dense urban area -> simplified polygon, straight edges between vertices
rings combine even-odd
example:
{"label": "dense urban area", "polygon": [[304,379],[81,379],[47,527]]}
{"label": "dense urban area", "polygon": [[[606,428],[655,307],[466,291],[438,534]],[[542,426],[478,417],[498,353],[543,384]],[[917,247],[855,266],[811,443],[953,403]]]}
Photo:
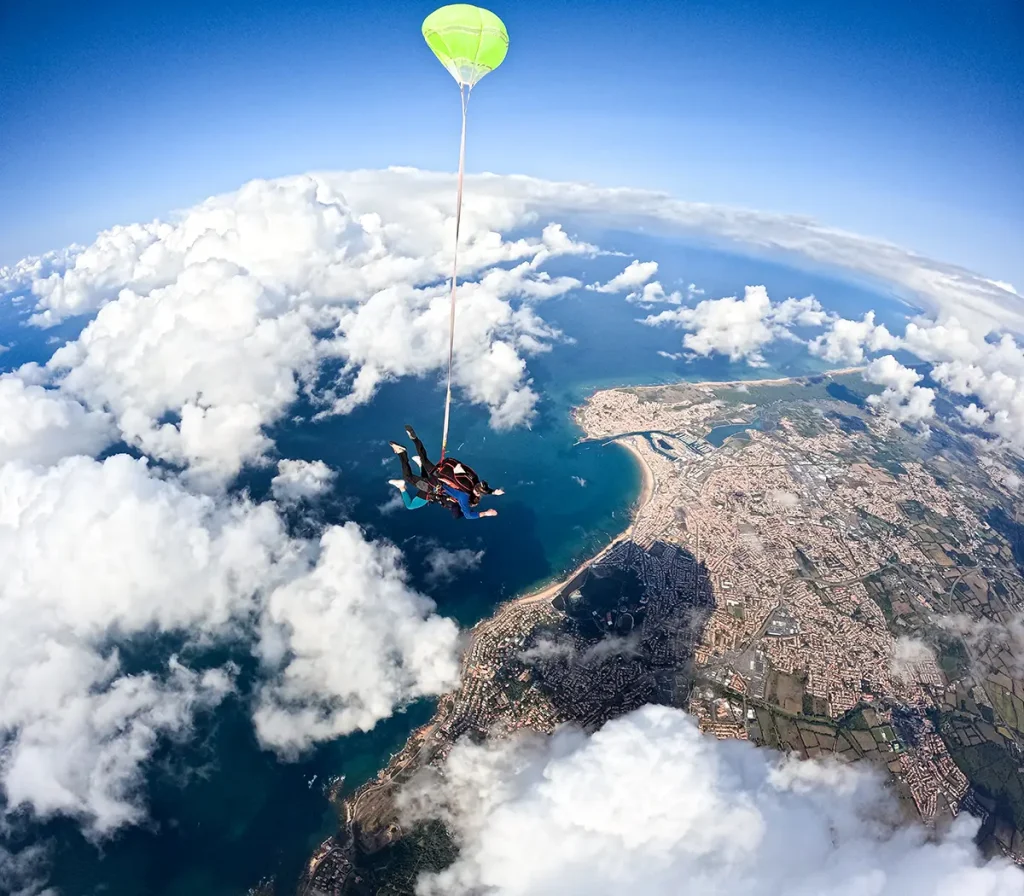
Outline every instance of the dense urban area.
{"label": "dense urban area", "polygon": [[843,761],[875,763],[889,775],[907,814],[932,825],[966,810],[982,818],[981,847],[1024,862],[1024,654],[1011,643],[1024,618],[1024,530],[1006,486],[1012,473],[996,453],[980,453],[968,434],[949,423],[935,423],[927,439],[873,412],[860,376],[840,374],[794,380],[624,388],[596,392],[576,414],[586,439],[619,442],[636,455],[646,479],[630,530],[561,585],[505,604],[472,631],[458,690],[441,698],[436,714],[374,779],[352,794],[337,796],[341,829],[314,854],[300,888],[303,894],[412,894],[417,874],[448,865],[458,848],[440,823],[403,826],[394,795],[418,768],[442,764],[457,739],[495,737],[525,728],[547,733],[566,721],[589,729],[649,702],[688,709],[707,736],[744,739],[807,757],[831,754]]}

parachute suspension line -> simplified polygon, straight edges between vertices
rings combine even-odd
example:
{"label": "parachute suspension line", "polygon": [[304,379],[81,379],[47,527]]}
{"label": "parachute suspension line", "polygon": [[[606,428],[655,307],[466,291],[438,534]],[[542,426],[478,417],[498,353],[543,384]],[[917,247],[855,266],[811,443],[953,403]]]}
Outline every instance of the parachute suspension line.
{"label": "parachute suspension line", "polygon": [[467,108],[472,86],[467,87],[460,83],[460,91],[462,114],[462,123],[457,188],[454,256],[451,283],[449,333],[448,371],[442,442],[440,459],[444,461],[448,437],[452,388],[453,355],[456,308],[456,291],[458,251],[462,204],[465,160]]}
{"label": "parachute suspension line", "polygon": [[455,230],[450,302],[448,369],[441,453],[441,460],[445,460],[449,430],[452,390],[458,256],[464,180],[467,118],[467,107],[473,86],[502,63],[508,50],[509,38],[504,24],[493,12],[468,4],[456,3],[443,6],[424,18],[421,30],[428,47],[459,85],[462,115]]}

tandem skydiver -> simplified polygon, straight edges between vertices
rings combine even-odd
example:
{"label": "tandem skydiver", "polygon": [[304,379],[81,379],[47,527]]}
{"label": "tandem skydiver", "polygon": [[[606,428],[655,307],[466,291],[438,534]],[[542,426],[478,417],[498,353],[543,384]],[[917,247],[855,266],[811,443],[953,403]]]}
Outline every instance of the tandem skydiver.
{"label": "tandem skydiver", "polygon": [[482,511],[475,510],[483,495],[504,495],[503,489],[493,489],[467,465],[449,456],[436,465],[431,462],[422,443],[411,426],[406,425],[405,430],[417,449],[416,461],[420,468],[420,476],[413,475],[406,447],[392,441],[388,444],[399,457],[403,472],[403,480],[388,481],[401,491],[407,509],[417,509],[427,503],[438,503],[448,507],[457,516],[467,519],[496,516],[498,511],[492,508]]}

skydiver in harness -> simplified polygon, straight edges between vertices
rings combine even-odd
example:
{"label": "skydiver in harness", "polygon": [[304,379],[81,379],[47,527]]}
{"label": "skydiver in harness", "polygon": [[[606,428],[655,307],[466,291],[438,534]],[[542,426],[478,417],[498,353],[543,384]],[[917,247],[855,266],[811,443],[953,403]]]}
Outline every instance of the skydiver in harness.
{"label": "skydiver in harness", "polygon": [[411,426],[405,426],[406,431],[416,448],[417,455],[414,459],[420,467],[420,475],[415,475],[411,468],[406,448],[394,441],[388,443],[399,457],[403,472],[403,479],[388,481],[401,491],[406,509],[417,509],[431,502],[447,507],[457,518],[474,519],[498,515],[494,508],[481,511],[476,509],[482,495],[504,495],[503,489],[492,489],[486,481],[480,480],[475,471],[455,458],[447,457],[435,466],[429,459],[424,446]]}

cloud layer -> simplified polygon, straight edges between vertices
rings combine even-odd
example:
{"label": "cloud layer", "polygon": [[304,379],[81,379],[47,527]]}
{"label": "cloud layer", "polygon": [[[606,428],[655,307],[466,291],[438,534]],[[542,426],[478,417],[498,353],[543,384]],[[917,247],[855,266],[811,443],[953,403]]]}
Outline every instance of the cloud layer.
{"label": "cloud layer", "polygon": [[77,454],[93,455],[104,449],[116,437],[110,416],[101,411],[89,411],[73,398],[54,389],[46,389],[19,376],[0,374],[0,464],[17,459],[40,464],[52,464],[65,457]]}
{"label": "cloud layer", "polygon": [[[236,192],[211,198],[172,220],[111,228],[84,249],[69,250],[61,264],[26,262],[0,277],[10,287],[29,287],[37,302],[33,323],[47,327],[70,315],[96,314],[78,339],[58,350],[47,366],[44,379],[103,419],[107,428],[148,455],[188,469],[195,483],[207,487],[229,481],[245,464],[261,462],[271,446],[264,427],[279,420],[303,390],[328,413],[345,413],[370,400],[381,383],[398,376],[421,376],[443,370],[447,361],[448,304],[445,283],[452,247],[451,196],[413,191],[400,206],[381,200],[384,184],[396,174],[379,174],[381,191],[361,209],[345,198],[346,177],[308,176],[251,182]],[[500,233],[531,217],[515,200],[479,197],[467,204],[461,265],[460,320],[455,343],[455,379],[469,400],[489,406],[495,426],[514,426],[531,418],[537,397],[530,386],[525,357],[545,349],[558,335],[523,300],[550,298],[582,285],[571,277],[552,278],[539,267],[554,256],[593,253],[597,248],[571,239],[556,223],[543,227],[538,236],[507,241]]]}
{"label": "cloud layer", "polygon": [[[864,362],[870,355],[884,351],[902,350],[927,363],[931,377],[947,390],[966,399],[959,411],[965,423],[989,433],[997,447],[1005,446],[1024,454],[1024,346],[1010,333],[965,326],[956,315],[938,319],[916,317],[908,322],[901,336],[874,322],[874,312],[868,312],[860,322],[833,317],[828,331],[808,344],[811,352],[831,361]],[[933,414],[931,406],[935,390],[915,385],[922,377],[899,363],[893,355],[886,355],[869,363],[865,376],[870,381],[887,386],[877,404],[900,422],[914,423],[929,419]]]}
{"label": "cloud layer", "polygon": [[980,896],[1012,896],[1024,888],[1024,874],[1005,860],[982,861],[972,841],[977,822],[961,815],[943,834],[900,823],[897,803],[884,788],[880,776],[834,762],[789,760],[746,743],[702,736],[691,719],[676,709],[649,706],[607,724],[591,736],[566,729],[547,739],[524,738],[476,746],[463,742],[450,753],[443,778],[427,777],[410,786],[403,799],[408,817],[442,817],[455,831],[462,850],[451,868],[420,879],[417,893],[453,895],[485,892],[499,896],[642,893],[652,896],[677,896],[682,885],[690,893],[815,896],[937,896],[970,893]]}
{"label": "cloud layer", "polygon": [[867,381],[886,387],[881,394],[868,396],[868,403],[881,408],[892,418],[901,423],[918,424],[934,417],[933,403],[936,392],[932,389],[916,385],[923,377],[916,371],[900,364],[892,355],[886,355],[871,362],[865,370],[864,376]]}
{"label": "cloud layer", "polygon": [[48,469],[10,462],[0,468],[0,652],[0,785],[9,809],[27,805],[37,816],[73,815],[99,836],[144,816],[143,771],[161,738],[187,736],[197,711],[216,704],[234,690],[232,666],[192,670],[173,656],[136,674],[125,671],[118,645],[163,635],[182,645],[251,644],[268,669],[254,720],[264,743],[289,755],[317,741],[371,726],[407,700],[451,687],[455,672],[455,625],[434,615],[432,602],[407,588],[396,548],[368,542],[356,524],[328,528],[318,544],[289,536],[273,504],[197,495],[175,480],[157,477],[144,461],[117,454],[102,463],[83,457],[68,458]]}
{"label": "cloud layer", "polygon": [[229,669],[193,673],[173,659],[162,670],[139,675],[124,674],[116,644],[135,636],[188,631],[201,638],[222,635],[250,608],[259,585],[288,546],[277,516],[268,508],[241,504],[223,508],[152,476],[145,463],[121,455],[100,463],[84,457],[69,458],[47,471],[10,462],[0,468],[0,565],[6,571],[0,582],[0,735],[6,745],[0,757],[0,784],[10,807],[27,804],[40,816],[74,814],[100,834],[140,818],[141,769],[160,736],[187,732],[195,707],[222,699],[231,688]]}
{"label": "cloud layer", "polygon": [[651,279],[657,273],[658,263],[654,261],[643,262],[632,260],[622,272],[603,284],[596,284],[586,287],[597,292],[602,293],[630,292],[636,288],[641,287]]}

